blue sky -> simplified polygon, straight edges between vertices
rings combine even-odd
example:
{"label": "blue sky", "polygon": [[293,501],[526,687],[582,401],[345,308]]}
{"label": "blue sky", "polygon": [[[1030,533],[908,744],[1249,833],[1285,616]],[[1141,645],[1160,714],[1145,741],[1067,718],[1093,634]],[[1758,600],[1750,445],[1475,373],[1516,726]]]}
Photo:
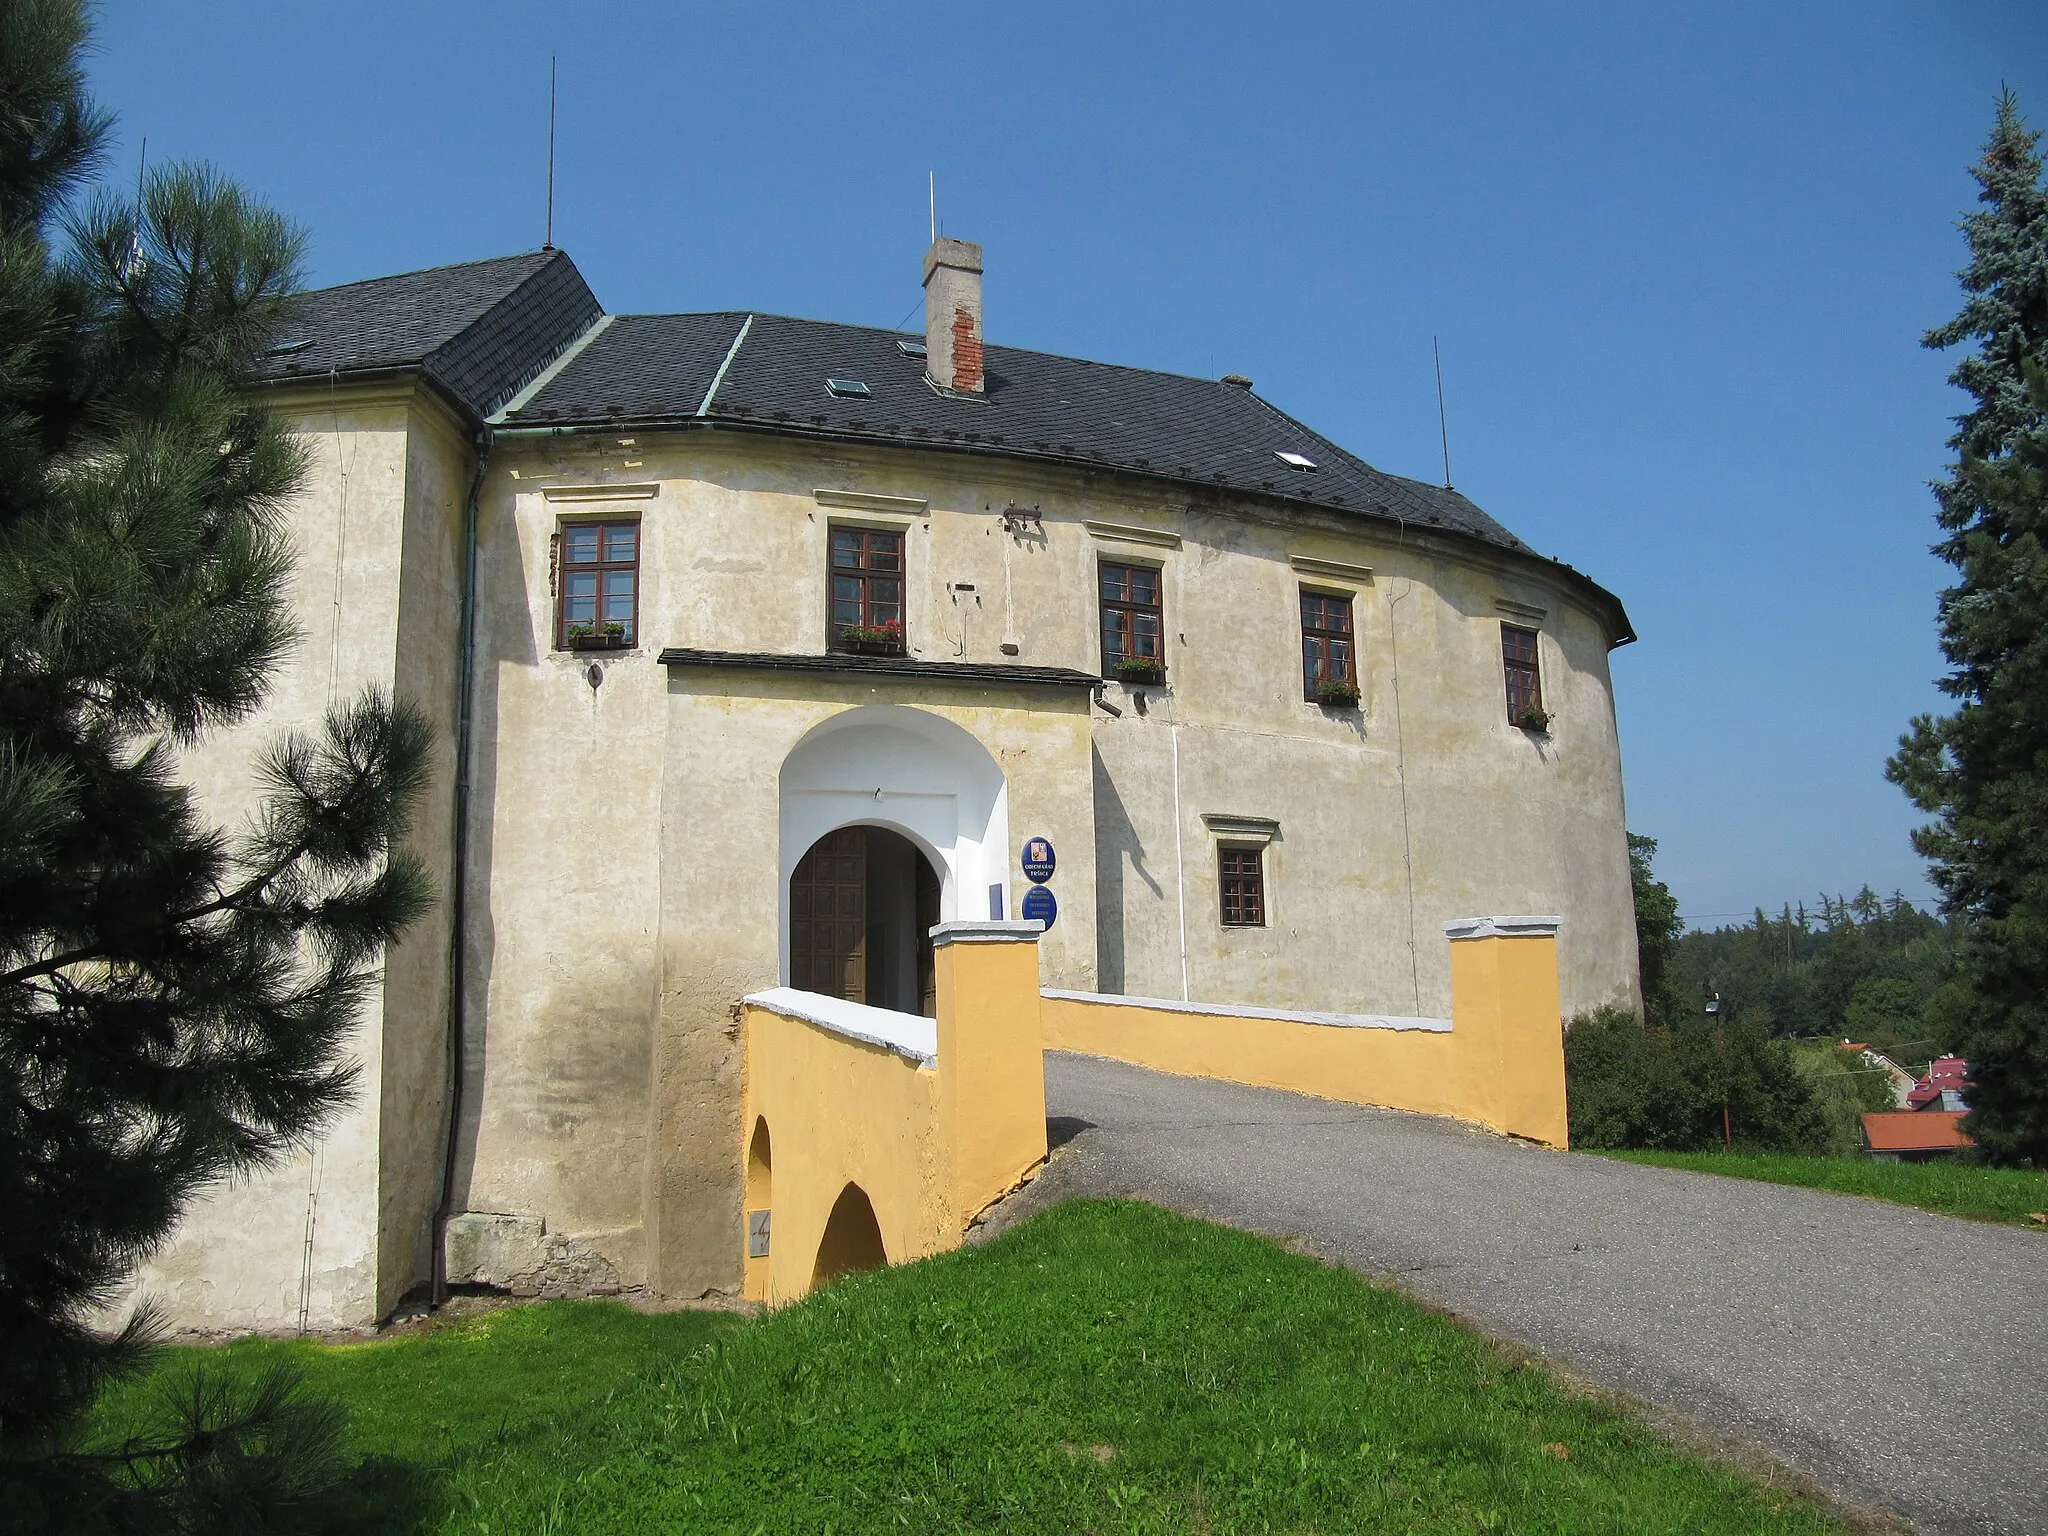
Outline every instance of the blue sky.
{"label": "blue sky", "polygon": [[988,335],[996,342],[1197,374],[1248,373],[1266,396],[1386,470],[1432,480],[1442,473],[1430,347],[1442,337],[1455,483],[1542,552],[1568,560],[1624,597],[1642,640],[1613,657],[1632,827],[1661,839],[1659,868],[1695,917],[1871,885],[1927,893],[1905,834],[1916,818],[1880,769],[1909,715],[1938,704],[1930,495],[1958,396],[1918,334],[1954,313],[1974,161],[2002,81],[2048,127],[2048,8],[2023,0],[1707,5],[925,6],[131,3],[104,5],[92,75],[121,120],[115,177],[135,156],[208,158],[311,230],[313,281],[335,282],[535,247],[542,241],[548,55],[561,61],[555,233],[612,311],[744,308],[893,326],[917,307],[931,171],[945,231],[986,245]]}

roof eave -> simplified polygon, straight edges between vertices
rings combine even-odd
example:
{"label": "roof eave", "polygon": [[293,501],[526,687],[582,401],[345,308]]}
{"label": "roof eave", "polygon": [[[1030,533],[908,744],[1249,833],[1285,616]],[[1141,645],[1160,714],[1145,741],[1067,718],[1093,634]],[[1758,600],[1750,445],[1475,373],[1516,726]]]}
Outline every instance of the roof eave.
{"label": "roof eave", "polygon": [[[499,438],[538,438],[600,431],[727,430],[869,446],[904,447],[1058,465],[1178,487],[1228,493],[1300,508],[1400,525],[1407,521],[1390,512],[1176,475],[1169,472],[1013,446],[952,442],[912,436],[857,433],[799,423],[740,418],[727,414],[701,415],[691,412],[656,412],[567,418],[545,422],[504,422],[492,428]],[[1429,532],[1505,556],[1529,560],[1553,570],[1575,586],[1605,621],[1610,651],[1639,639],[1619,598],[1566,563],[1530,551],[1511,549],[1458,530],[1431,525]]]}
{"label": "roof eave", "polygon": [[483,420],[472,407],[435,375],[429,367],[418,362],[266,376],[248,381],[246,389],[286,389],[320,385],[331,380],[335,385],[376,383],[405,378],[416,378],[427,384],[439,400],[450,409],[469,430],[474,431],[483,426]]}

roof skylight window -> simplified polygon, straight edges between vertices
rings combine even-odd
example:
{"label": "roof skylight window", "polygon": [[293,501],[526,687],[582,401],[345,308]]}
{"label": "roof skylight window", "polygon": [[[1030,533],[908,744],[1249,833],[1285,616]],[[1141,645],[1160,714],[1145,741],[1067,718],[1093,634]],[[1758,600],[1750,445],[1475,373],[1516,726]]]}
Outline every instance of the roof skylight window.
{"label": "roof skylight window", "polygon": [[267,350],[269,355],[280,356],[295,354],[311,347],[313,343],[312,336],[282,341],[270,346]]}
{"label": "roof skylight window", "polygon": [[1276,450],[1276,457],[1289,467],[1303,473],[1312,472],[1318,468],[1317,462],[1298,452],[1283,450]]}
{"label": "roof skylight window", "polygon": [[871,397],[871,390],[865,382],[853,379],[827,377],[826,386],[831,395],[842,397]]}
{"label": "roof skylight window", "polygon": [[900,353],[908,357],[919,359],[925,359],[928,355],[927,344],[923,341],[900,339],[896,344]]}

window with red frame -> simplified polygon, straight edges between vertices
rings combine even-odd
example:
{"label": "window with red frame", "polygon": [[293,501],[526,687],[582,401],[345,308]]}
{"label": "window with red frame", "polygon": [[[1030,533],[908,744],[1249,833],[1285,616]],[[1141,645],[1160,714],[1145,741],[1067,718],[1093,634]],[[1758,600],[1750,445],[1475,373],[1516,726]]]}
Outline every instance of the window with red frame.
{"label": "window with red frame", "polygon": [[834,649],[902,649],[904,622],[904,536],[901,532],[835,527],[831,531],[831,643]]}
{"label": "window with red frame", "polygon": [[1352,600],[1345,596],[1334,596],[1303,591],[1300,595],[1303,648],[1304,697],[1312,702],[1318,699],[1318,683],[1328,682],[1357,686],[1352,620]]}
{"label": "window with red frame", "polygon": [[1542,716],[1543,710],[1538,655],[1538,634],[1534,631],[1503,624],[1502,629],[1502,644],[1508,720],[1518,725],[1528,718]]}
{"label": "window with red frame", "polygon": [[1219,850],[1219,869],[1221,893],[1221,921],[1224,926],[1265,926],[1262,849],[1224,847]]}
{"label": "window with red frame", "polygon": [[639,524],[635,521],[610,523],[583,522],[563,524],[560,531],[560,563],[556,648],[567,648],[576,642],[609,639],[628,646],[637,643]]}
{"label": "window with red frame", "polygon": [[1102,562],[1099,567],[1100,616],[1104,675],[1115,676],[1127,664],[1149,662],[1164,669],[1161,572],[1155,567]]}

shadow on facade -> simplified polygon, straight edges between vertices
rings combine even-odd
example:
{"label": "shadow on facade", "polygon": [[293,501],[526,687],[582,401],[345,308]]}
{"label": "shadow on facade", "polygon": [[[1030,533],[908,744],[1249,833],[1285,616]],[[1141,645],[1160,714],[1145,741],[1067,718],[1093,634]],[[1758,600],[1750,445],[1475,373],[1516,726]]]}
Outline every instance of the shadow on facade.
{"label": "shadow on facade", "polygon": [[1096,854],[1097,986],[1104,993],[1121,993],[1126,990],[1125,863],[1157,898],[1164,890],[1146,867],[1145,850],[1098,749],[1091,747]]}

